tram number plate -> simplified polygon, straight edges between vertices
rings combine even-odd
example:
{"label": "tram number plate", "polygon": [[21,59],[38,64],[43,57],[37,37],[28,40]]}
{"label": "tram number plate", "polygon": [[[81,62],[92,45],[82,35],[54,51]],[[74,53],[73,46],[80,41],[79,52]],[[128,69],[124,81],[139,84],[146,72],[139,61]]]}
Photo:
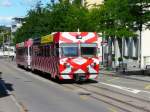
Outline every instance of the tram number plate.
{"label": "tram number plate", "polygon": [[85,76],[85,74],[78,74],[78,76]]}

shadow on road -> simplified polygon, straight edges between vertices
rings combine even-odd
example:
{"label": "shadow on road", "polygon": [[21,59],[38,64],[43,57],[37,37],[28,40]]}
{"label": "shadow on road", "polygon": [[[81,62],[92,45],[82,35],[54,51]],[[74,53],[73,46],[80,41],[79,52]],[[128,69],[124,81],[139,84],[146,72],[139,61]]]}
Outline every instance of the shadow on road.
{"label": "shadow on road", "polygon": [[86,84],[97,83],[97,81],[93,80],[82,81],[78,82],[74,80],[62,80],[51,78],[50,74],[41,72],[39,71],[34,71],[34,74],[44,78],[52,81],[59,84]]}
{"label": "shadow on road", "polygon": [[97,83],[97,81],[93,80],[82,81],[78,82],[73,80],[62,80],[51,78],[51,75],[48,73],[44,73],[40,71],[36,70],[32,71],[21,66],[18,66],[19,68],[29,72],[31,72],[35,75],[37,75],[46,79],[49,80],[53,81],[54,83],[63,84],[86,84]]}
{"label": "shadow on road", "polygon": [[[12,86],[12,84],[9,83],[7,83],[3,80],[1,75],[3,74],[0,72],[0,98],[4,97],[9,96],[9,94],[7,90],[12,91],[14,90]],[[7,90],[6,90],[7,89]]]}

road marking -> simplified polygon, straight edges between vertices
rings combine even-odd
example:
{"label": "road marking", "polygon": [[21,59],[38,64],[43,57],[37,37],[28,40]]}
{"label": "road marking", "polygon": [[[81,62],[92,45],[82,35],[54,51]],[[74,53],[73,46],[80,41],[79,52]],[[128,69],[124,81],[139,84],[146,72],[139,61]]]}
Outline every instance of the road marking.
{"label": "road marking", "polygon": [[146,91],[142,90],[141,92],[147,93],[150,94],[150,91]]}
{"label": "road marking", "polygon": [[119,89],[130,92],[136,94],[137,94],[142,91],[140,90],[131,88],[125,87],[120,86],[106,83],[100,82],[99,83],[101,84],[113,87]]}
{"label": "road marking", "polygon": [[145,93],[150,94],[150,91],[140,90],[132,88],[125,87],[111,84],[100,82],[99,83],[101,84],[113,87],[119,89],[130,92],[136,94],[141,93]]}
{"label": "road marking", "polygon": [[144,89],[149,90],[150,90],[150,84],[147,84]]}
{"label": "road marking", "polygon": [[89,98],[85,95],[80,95],[80,99],[83,100],[87,100]]}
{"label": "road marking", "polygon": [[113,79],[108,80],[108,82],[112,82],[112,81],[120,79],[117,77],[115,78],[111,78]]}
{"label": "road marking", "polygon": [[64,87],[63,90],[67,92],[73,91],[71,90],[70,89],[63,86]]}
{"label": "road marking", "polygon": [[119,112],[117,110],[113,108],[109,108],[109,111],[112,112]]}

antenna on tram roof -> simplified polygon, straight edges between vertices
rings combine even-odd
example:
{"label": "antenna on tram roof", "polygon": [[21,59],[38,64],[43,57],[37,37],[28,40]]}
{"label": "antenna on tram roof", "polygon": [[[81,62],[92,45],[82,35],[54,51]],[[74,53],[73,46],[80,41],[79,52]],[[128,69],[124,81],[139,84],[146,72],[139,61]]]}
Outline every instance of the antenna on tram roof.
{"label": "antenna on tram roof", "polygon": [[79,35],[80,33],[80,29],[78,27],[77,32]]}
{"label": "antenna on tram roof", "polygon": [[82,36],[80,34],[79,27],[78,30],[76,38],[78,39],[82,39]]}

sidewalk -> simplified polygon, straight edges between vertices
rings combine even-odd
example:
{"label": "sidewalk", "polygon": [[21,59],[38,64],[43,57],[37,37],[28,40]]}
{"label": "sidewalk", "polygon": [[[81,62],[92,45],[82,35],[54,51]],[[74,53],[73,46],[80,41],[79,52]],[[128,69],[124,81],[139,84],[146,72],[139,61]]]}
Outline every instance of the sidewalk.
{"label": "sidewalk", "polygon": [[13,102],[13,99],[6,89],[4,85],[4,81],[0,78],[0,112],[20,112],[19,109],[16,104],[14,100]]}
{"label": "sidewalk", "polygon": [[129,79],[137,80],[146,82],[150,82],[150,74],[149,76],[147,75],[140,75],[128,74],[124,74],[120,72],[111,71],[105,70],[100,70],[100,74],[108,75],[117,77],[121,77]]}

